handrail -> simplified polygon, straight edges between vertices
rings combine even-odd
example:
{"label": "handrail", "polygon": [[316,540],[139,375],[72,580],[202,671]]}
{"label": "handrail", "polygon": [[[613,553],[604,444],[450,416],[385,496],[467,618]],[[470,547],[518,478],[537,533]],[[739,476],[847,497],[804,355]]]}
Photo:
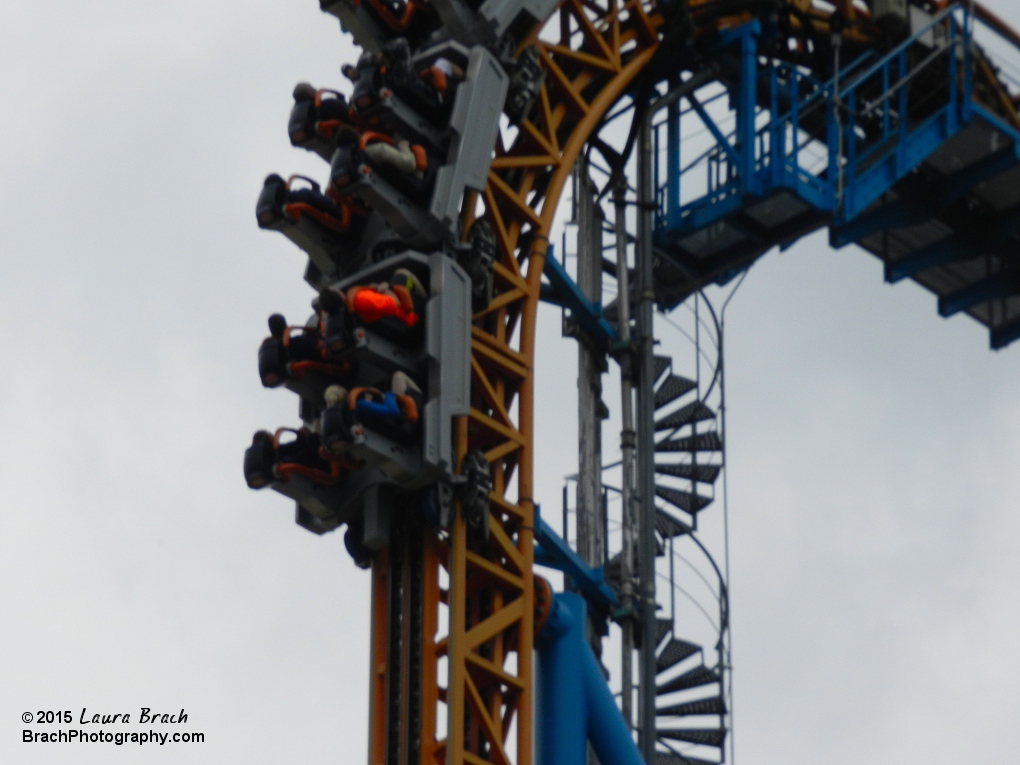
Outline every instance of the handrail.
{"label": "handrail", "polygon": [[911,71],[902,76],[899,80],[873,101],[865,102],[865,108],[857,116],[866,117],[884,101],[890,98],[892,94],[909,84],[916,75],[938,59],[947,49],[954,47],[957,43],[955,39],[951,39],[951,41],[943,43],[936,47],[932,51],[924,60],[912,67]]}
{"label": "handrail", "polygon": [[[778,61],[773,66],[777,69],[787,69],[795,74],[801,80],[815,84],[815,89],[802,100],[798,102],[797,110],[803,116],[808,108],[815,108],[813,104],[817,99],[821,103],[827,93],[831,90],[835,77],[824,82],[812,76],[799,71],[796,65],[786,61]],[[867,58],[874,55],[873,51],[868,50],[840,69],[840,80],[844,73],[848,73],[861,64]],[[793,112],[792,106],[787,112],[773,117],[774,121],[788,118]],[[767,124],[756,131],[756,135],[767,132],[769,128]]]}
{"label": "handrail", "polygon": [[[795,64],[780,60],[774,64],[777,68],[786,69],[803,81],[812,83],[815,88],[798,103],[797,111],[803,116],[810,109],[815,109],[823,103],[833,84],[833,79],[824,82],[798,70]],[[701,152],[697,157],[689,161],[679,172],[681,176],[699,166],[714,152],[718,151],[721,146],[717,143]],[[873,51],[868,50],[841,68],[840,78],[862,65],[866,59],[875,55]],[[781,114],[774,116],[773,121],[782,121],[788,119],[793,112],[792,107]],[[755,130],[755,136],[767,135],[771,126],[767,124]],[[725,133],[726,143],[730,142],[736,134],[735,129]],[[652,125],[653,128],[660,129],[667,123],[663,121]],[[667,183],[659,184],[658,192],[666,187]],[[724,93],[713,96],[713,101],[726,93]],[[692,109],[683,111],[681,115],[696,110]],[[702,106],[708,103],[703,101]]]}

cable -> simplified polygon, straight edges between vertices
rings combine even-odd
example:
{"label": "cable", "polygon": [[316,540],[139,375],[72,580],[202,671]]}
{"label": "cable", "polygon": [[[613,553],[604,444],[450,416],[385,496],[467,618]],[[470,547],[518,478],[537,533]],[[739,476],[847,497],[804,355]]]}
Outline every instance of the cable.
{"label": "cable", "polygon": [[721,595],[716,593],[712,585],[699,569],[689,560],[680,553],[674,553],[675,557],[679,559],[689,567],[704,583],[712,595],[713,599],[718,600]]}
{"label": "cable", "polygon": [[[697,599],[686,590],[678,585],[673,584],[674,588],[688,599],[705,617],[708,622],[716,632],[720,632],[720,628],[715,622],[712,617],[704,608]],[[667,582],[669,581],[668,576],[657,571],[656,577]]]}
{"label": "cable", "polygon": [[[720,425],[723,434],[722,443],[723,481],[722,487],[723,495],[724,549],[724,567],[727,586],[727,600],[728,600],[730,577],[730,562],[728,469],[726,423],[727,414],[725,388],[724,343],[725,321],[727,308],[746,278],[750,267],[743,272],[721,307],[719,317],[719,366],[721,371],[720,382]],[[735,763],[735,729],[732,658],[732,633],[727,629],[724,664],[726,671],[726,682],[725,695],[727,700],[730,758]]]}

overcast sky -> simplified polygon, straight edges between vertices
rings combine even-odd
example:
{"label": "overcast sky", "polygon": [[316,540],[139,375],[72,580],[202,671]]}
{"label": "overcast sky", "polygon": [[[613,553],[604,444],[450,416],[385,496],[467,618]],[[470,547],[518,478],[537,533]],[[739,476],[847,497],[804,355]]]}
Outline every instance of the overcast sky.
{"label": "overcast sky", "polygon": [[[0,365],[0,761],[23,763],[362,763],[366,740],[368,575],[352,565],[337,533],[319,538],[294,525],[288,500],[244,486],[240,459],[254,429],[296,423],[295,397],[259,386],[254,355],[271,311],[304,320],[312,293],[301,280],[303,257],[282,235],[257,230],[253,204],[267,172],[326,174],[321,159],[288,146],[286,122],[294,82],[341,86],[338,67],[357,53],[312,0],[47,3],[5,0],[0,7]],[[1020,394],[1020,346],[991,353],[986,331],[968,318],[938,319],[934,298],[912,284],[884,285],[879,261],[852,246],[833,253],[818,234],[755,265],[728,314],[728,423],[737,757],[741,765],[1015,763],[1020,744]],[[574,471],[574,350],[560,335],[558,311],[543,309],[538,357],[537,500],[556,505],[563,476]],[[21,743],[22,713],[62,709],[136,713],[142,707],[189,713],[187,730],[205,732],[206,743],[160,747]],[[1020,11],[999,0],[991,6],[1018,23]]]}

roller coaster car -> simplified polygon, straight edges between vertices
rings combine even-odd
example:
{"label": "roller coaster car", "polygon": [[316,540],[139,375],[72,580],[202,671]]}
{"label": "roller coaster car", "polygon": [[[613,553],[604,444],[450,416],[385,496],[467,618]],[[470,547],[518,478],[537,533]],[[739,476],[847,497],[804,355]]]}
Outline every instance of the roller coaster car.
{"label": "roller coaster car", "polygon": [[338,146],[331,163],[331,185],[334,190],[357,198],[380,214],[389,226],[410,245],[424,246],[442,240],[443,233],[429,217],[427,208],[430,188],[434,185],[436,161],[421,147],[402,140],[398,141],[379,133],[365,132],[357,143],[351,142]]}
{"label": "roller coaster car", "polygon": [[[348,312],[345,294],[332,288],[326,288],[321,291],[317,302],[324,349],[327,359],[338,364],[352,364],[356,372],[351,379],[356,379],[355,385],[373,385],[379,380],[398,371],[421,379],[427,360],[421,346],[422,332],[417,327],[409,332],[403,323],[398,323],[397,331],[385,337],[379,333],[379,323],[366,325],[354,314]],[[384,333],[387,329],[384,322],[381,328]],[[397,337],[395,342],[388,337]],[[344,380],[334,381],[347,384]]]}
{"label": "roller coaster car", "polygon": [[353,424],[350,430],[350,440],[346,445],[344,454],[371,466],[387,479],[401,485],[416,488],[434,479],[428,471],[423,470],[421,443],[406,444],[391,438],[376,428],[368,428],[361,424]]}
{"label": "roller coaster car", "polygon": [[438,25],[438,19],[431,5],[424,0],[393,0],[320,0],[321,9],[339,18],[342,28],[352,34],[356,45],[375,52],[380,51],[386,42],[396,36],[407,37],[412,46],[418,46]]}
{"label": "roller coaster car", "polygon": [[[363,442],[352,445],[352,452],[359,458],[376,465],[395,481],[415,487],[424,486],[451,473],[453,464],[451,418],[468,414],[470,393],[470,322],[471,310],[470,279],[453,258],[439,249],[427,255],[406,248],[400,253],[330,286],[338,298],[342,292],[348,320],[357,316],[354,309],[361,310],[356,299],[349,300],[353,288],[387,284],[395,297],[393,285],[404,288],[411,299],[411,308],[418,317],[412,325],[406,304],[387,307],[400,315],[383,315],[376,322],[362,324],[362,318],[352,334],[356,345],[349,352],[366,364],[392,371],[403,371],[416,381],[430,381],[422,386],[429,397],[418,410],[422,425],[422,445],[412,451],[396,442],[364,429]],[[366,372],[361,371],[358,378],[373,386]],[[367,310],[378,311],[374,296]],[[392,341],[379,335],[385,331],[398,340]],[[389,444],[398,450],[387,456]],[[395,464],[385,466],[383,456]],[[326,307],[320,296],[320,306]]]}
{"label": "roller coaster car", "polygon": [[386,42],[380,54],[369,52],[363,53],[354,69],[357,73],[351,101],[358,114],[371,118],[374,108],[395,95],[418,113],[439,127],[445,126],[458,84],[464,77],[464,61],[458,61],[460,56],[434,56],[427,60],[412,56],[408,41],[403,37]]}
{"label": "roller coaster car", "polygon": [[[266,178],[256,206],[256,216],[260,228],[280,231],[309,255],[319,273],[325,276],[338,276],[349,266],[368,210],[350,197],[331,190],[323,193],[318,183],[306,177],[296,175],[285,181],[280,175],[272,174]],[[309,187],[292,188],[296,181],[305,181]]]}
{"label": "roller coaster car", "polygon": [[[286,181],[274,174],[267,177],[258,201],[256,213],[260,228],[271,228],[285,221],[299,221],[302,215],[308,215],[326,230],[339,234],[349,232],[357,217],[365,213],[351,199],[335,192],[323,193],[319,184],[306,176],[293,175]],[[293,188],[294,183],[299,180],[308,183],[309,187]]]}
{"label": "roller coaster car", "polygon": [[404,372],[396,372],[392,377],[389,391],[384,392],[376,388],[360,387],[348,391],[340,385],[330,386],[325,393],[327,407],[321,415],[320,428],[323,443],[327,451],[338,456],[344,454],[360,434],[359,428],[368,428],[402,444],[412,444],[420,435],[420,411],[424,403],[424,396],[420,388]]}
{"label": "roller coaster car", "polygon": [[[244,471],[246,482],[251,489],[270,488],[296,501],[296,522],[316,534],[328,532],[353,519],[360,513],[366,486],[386,480],[377,470],[368,469],[348,460],[324,454],[319,436],[307,428],[295,429],[280,428],[275,434],[264,431],[256,432],[244,457]],[[285,435],[294,436],[288,440],[282,440]]]}
{"label": "roller coaster car", "polygon": [[[370,105],[358,113],[359,117],[369,120],[374,125],[384,125],[390,133],[409,137],[444,156],[449,148],[450,136],[448,128],[449,113],[458,85],[465,77],[470,54],[467,48],[453,41],[447,41],[418,52],[408,61],[409,51],[401,49],[397,56],[406,86],[396,83],[396,88],[386,84],[376,90]],[[402,78],[388,76],[393,67],[387,67],[387,76],[383,79],[398,80]],[[350,73],[358,78],[356,71]]]}
{"label": "roller coaster car", "polygon": [[[455,464],[452,418],[467,415],[470,390],[470,279],[448,254],[438,250],[429,256],[407,250],[323,288],[312,304],[317,313],[306,327],[289,327],[281,314],[270,319],[270,334],[260,350],[260,375],[267,386],[285,385],[300,394],[303,428],[257,433],[245,455],[244,470],[248,485],[256,489],[268,487],[297,501],[296,523],[319,535],[348,522],[348,546],[358,565],[365,565],[388,540],[383,489],[419,490],[451,475]],[[381,330],[404,341],[398,344],[379,335]],[[475,518],[475,533],[485,533]],[[423,391],[427,379],[432,399]]]}
{"label": "roller coaster car", "polygon": [[327,359],[340,364],[351,362],[364,369],[362,377],[372,375],[375,369],[382,375],[400,371],[410,374],[418,374],[424,361],[420,347],[421,337],[420,328],[409,332],[405,323],[401,322],[388,327],[389,321],[367,325],[347,309],[347,297],[343,293],[326,288],[319,294],[318,305],[323,346]]}
{"label": "roller coaster car", "polygon": [[330,354],[339,354],[346,348],[358,344],[357,326],[369,327],[374,333],[406,347],[420,344],[422,336],[421,318],[428,295],[419,277],[406,267],[396,268],[384,281],[349,286],[345,292],[326,290],[320,293],[319,304],[321,310],[325,350]]}
{"label": "roller coaster car", "polygon": [[328,385],[340,381],[347,381],[355,367],[350,359],[327,360],[324,356],[324,348],[319,328],[315,326],[289,327],[281,314],[274,314],[269,318],[270,336],[263,341],[258,350],[258,365],[261,382],[267,389],[284,385],[310,402],[322,402],[322,393]]}
{"label": "roller coaster car", "polygon": [[294,88],[294,102],[287,126],[291,145],[315,152],[329,163],[336,146],[338,133],[344,127],[354,129],[351,110],[345,96],[337,91],[325,89],[317,90],[307,83],[300,83]]}
{"label": "roller coaster car", "polygon": [[365,323],[376,323],[388,318],[396,319],[391,325],[412,328],[417,325],[428,296],[419,279],[408,268],[400,268],[395,270],[387,282],[349,287],[346,293],[346,306],[349,313],[356,316]]}
{"label": "roller coaster car", "polygon": [[[251,489],[260,489],[275,483],[286,483],[295,475],[301,475],[317,484],[328,486],[337,484],[343,476],[344,471],[353,468],[355,464],[332,457],[323,457],[322,444],[319,435],[305,428],[297,429],[279,428],[274,435],[265,430],[254,433],[251,446],[246,450],[244,460],[244,471],[247,484]],[[280,439],[286,434],[293,434],[292,440],[284,441]]]}
{"label": "roller coaster car", "polygon": [[374,173],[383,178],[398,191],[419,204],[427,201],[435,176],[435,169],[439,162],[439,158],[420,144],[415,144],[403,139],[372,131],[364,131],[356,144],[352,141],[338,146],[333,156],[331,164],[331,186],[338,193],[358,194],[358,188],[355,184],[366,179]]}
{"label": "roller coaster car", "polygon": [[[365,132],[357,144],[350,142],[339,146],[331,164],[331,183],[334,189],[358,198],[380,214],[393,229],[412,247],[429,248],[452,236],[458,224],[465,189],[484,190],[506,94],[509,78],[499,61],[483,46],[477,45],[468,51],[465,79],[458,87],[447,128],[448,147],[442,154],[430,152],[427,146],[402,145],[391,137]],[[430,56],[458,49],[450,42],[427,52]],[[371,148],[370,143],[389,145]]]}

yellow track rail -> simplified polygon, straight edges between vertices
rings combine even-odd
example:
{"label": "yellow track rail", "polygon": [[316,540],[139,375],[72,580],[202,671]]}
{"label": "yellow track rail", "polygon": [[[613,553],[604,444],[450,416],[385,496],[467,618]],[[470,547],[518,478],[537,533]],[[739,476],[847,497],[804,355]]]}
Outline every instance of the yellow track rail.
{"label": "yellow track rail", "polygon": [[[558,11],[558,29],[535,29],[524,45],[537,45],[547,77],[528,120],[500,135],[485,191],[466,199],[465,228],[477,214],[487,218],[497,235],[500,259],[495,265],[496,295],[486,310],[474,316],[472,334],[472,409],[459,426],[458,447],[461,457],[469,449],[482,449],[490,465],[493,484],[488,552],[484,556],[468,549],[466,523],[458,513],[448,539],[426,540],[420,765],[531,765],[533,744],[533,649],[535,601],[533,571],[533,437],[535,324],[541,278],[550,230],[560,196],[583,145],[605,114],[655,52],[661,20],[648,0],[564,0]],[[383,668],[378,667],[373,686],[370,764],[381,765],[384,751]],[[374,618],[373,646],[384,651],[385,621]],[[378,562],[375,577],[377,592],[385,592],[384,561]],[[441,569],[445,570],[450,588],[440,589]],[[441,619],[440,602],[446,602],[448,618]],[[449,681],[445,688],[438,684],[444,673]],[[444,739],[445,731],[463,731]]]}

